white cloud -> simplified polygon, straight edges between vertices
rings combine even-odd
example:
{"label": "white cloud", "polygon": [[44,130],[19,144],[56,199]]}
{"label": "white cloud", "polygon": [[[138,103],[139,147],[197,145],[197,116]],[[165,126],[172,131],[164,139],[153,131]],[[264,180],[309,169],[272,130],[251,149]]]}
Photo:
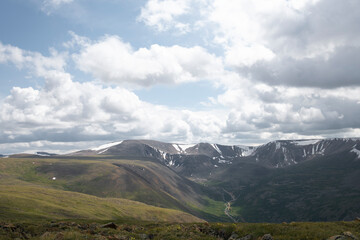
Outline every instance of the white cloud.
{"label": "white cloud", "polygon": [[[176,14],[177,18],[170,17],[166,20],[169,31],[177,22],[186,25],[191,29],[201,28],[212,34],[212,41],[222,47],[224,52],[224,62],[230,67],[234,67],[243,77],[250,77],[254,80],[278,85],[327,87],[331,88],[352,85],[359,85],[360,70],[358,57],[360,38],[360,2],[349,0],[342,1],[332,0],[276,0],[272,1],[262,0],[253,1],[249,0],[216,0],[198,1],[185,2],[191,5],[192,11],[196,11],[196,20],[185,17],[189,11],[180,11]],[[149,16],[156,16],[155,11],[150,11]],[[154,1],[149,0],[148,4]]]}
{"label": "white cloud", "polygon": [[299,59],[301,60],[285,57],[279,57],[271,61],[258,62],[250,67],[239,67],[238,70],[241,74],[245,75],[256,81],[266,82],[270,84],[281,85],[286,85],[303,87],[305,86],[323,88],[335,88],[349,86],[360,86],[360,47],[339,47],[334,50],[333,53],[325,58],[322,56],[311,58]]}
{"label": "white cloud", "polygon": [[[29,147],[36,148],[37,146],[31,143],[47,143],[37,147],[41,149],[49,148],[52,141],[57,146],[62,142],[82,142],[136,138],[146,138],[162,140],[169,140],[183,142],[195,142],[203,139],[214,140],[221,132],[225,115],[210,111],[203,112],[197,111],[172,110],[164,106],[151,104],[140,100],[133,92],[121,87],[107,87],[91,82],[74,82],[71,75],[63,70],[63,64],[45,64],[47,58],[38,53],[25,51],[16,48],[17,55],[6,53],[0,54],[3,63],[8,62],[18,63],[26,68],[35,75],[44,79],[45,85],[37,89],[31,87],[25,88],[13,87],[10,94],[2,101],[0,109],[0,149],[4,146],[14,149],[24,149],[27,142]],[[197,75],[207,74],[207,71],[187,63],[187,58],[182,59],[178,56],[177,61],[181,61],[183,67]],[[201,55],[203,50],[199,49],[196,53]],[[6,49],[15,49],[7,45]],[[12,143],[16,145],[8,147]]]}
{"label": "white cloud", "polygon": [[53,49],[50,50],[50,56],[48,57],[44,56],[40,53],[23,50],[17,47],[9,45],[5,45],[0,42],[0,63],[10,63],[15,65],[18,69],[26,68],[30,71],[37,76],[43,77],[48,71],[52,70],[61,71],[65,68],[67,55],[64,53],[59,53]]}
{"label": "white cloud", "polygon": [[310,86],[323,87],[337,87],[349,85],[359,85],[359,67],[358,60],[359,42],[360,2],[347,0],[340,2],[331,0],[327,1],[322,0],[314,1],[287,1],[283,0],[269,1],[252,1],[214,0],[208,10],[208,17],[203,21],[209,21],[218,25],[214,32],[214,41],[222,45],[225,51],[226,63],[238,69],[240,74],[255,80],[280,85]]}
{"label": "white cloud", "polygon": [[42,11],[43,11],[47,14],[51,14],[52,12],[53,11],[58,8],[62,5],[68,4],[74,1],[75,0],[43,0],[42,3],[42,8],[41,6]]}
{"label": "white cloud", "polygon": [[77,65],[82,71],[90,73],[96,78],[102,81],[112,83],[123,85],[131,85],[148,86],[158,84],[177,84],[187,82],[192,82],[211,78],[223,71],[222,60],[209,53],[203,48],[197,46],[189,48],[178,46],[165,47],[158,45],[153,45],[149,48],[141,48],[134,51],[130,44],[124,42],[116,36],[108,36],[101,40],[92,44],[88,44],[84,45],[79,54],[74,54],[74,59]]}
{"label": "white cloud", "polygon": [[93,83],[81,83],[73,82],[67,73],[52,75],[52,80],[47,81],[45,86],[38,90],[31,88],[14,88],[1,106],[0,115],[0,121],[1,143],[33,141],[52,141],[56,142],[79,141],[89,141],[105,139],[149,138],[166,140],[171,139],[184,142],[204,139],[212,139],[221,132],[221,122],[217,116],[210,112],[194,112],[169,109],[163,106],[154,105],[141,101],[134,93],[122,88],[104,88]]}
{"label": "white cloud", "polygon": [[163,31],[167,30],[171,27],[174,27],[184,33],[188,31],[188,24],[184,24],[176,21],[175,19],[179,16],[183,15],[188,13],[191,8],[191,0],[149,0],[146,5],[146,6],[142,8],[141,13],[138,19],[141,21],[145,22],[145,24],[149,26],[154,27],[159,31]]}
{"label": "white cloud", "polygon": [[44,4],[48,4],[50,5],[57,6],[59,5],[69,3],[74,1],[72,0],[44,0]]}
{"label": "white cloud", "polygon": [[245,46],[242,44],[236,44],[236,43],[226,51],[226,62],[228,65],[237,67],[242,66],[251,66],[255,63],[260,60],[264,60],[267,61],[272,60],[275,56],[275,55],[272,51],[261,45],[257,45],[253,44],[249,46]]}
{"label": "white cloud", "polygon": [[300,110],[300,117],[302,121],[306,123],[310,122],[315,122],[324,121],[325,119],[324,115],[323,115],[321,110],[317,108],[312,107],[308,108],[306,108],[302,107]]}
{"label": "white cloud", "polygon": [[360,113],[358,102],[360,97],[356,92],[360,91],[360,87],[352,88],[324,89],[285,87],[270,86],[263,84],[248,84],[243,80],[243,87],[239,86],[228,90],[217,98],[218,103],[233,109],[228,116],[225,132],[237,138],[253,138],[256,136],[260,137],[262,133],[269,133],[272,139],[277,139],[289,136],[296,138],[307,136],[317,137],[336,136],[344,136],[344,132],[353,135],[353,132],[360,128],[360,122],[356,115]]}
{"label": "white cloud", "polygon": [[[279,0],[272,4],[262,6],[246,1],[244,6],[237,1],[224,1],[228,6],[219,1],[213,1],[201,16],[210,17],[201,24],[215,23],[214,40],[223,47],[224,57],[218,57],[202,47],[162,46],[155,44],[147,48],[136,49],[116,36],[106,36],[97,42],[73,34],[73,39],[65,45],[68,51],[73,51],[70,59],[66,54],[51,50],[48,56],[0,43],[0,64],[14,64],[17,68],[26,69],[31,74],[44,80],[44,86],[36,88],[26,88],[14,87],[9,95],[0,104],[0,148],[24,149],[28,141],[31,148],[50,149],[53,142],[59,148],[64,143],[64,149],[71,149],[65,143],[82,142],[107,141],[135,138],[145,138],[176,142],[193,142],[204,141],[226,143],[261,143],[267,140],[331,136],[354,136],[360,130],[359,109],[360,101],[357,64],[358,49],[349,32],[345,31],[340,40],[335,38],[336,34],[327,31],[328,39],[319,35],[308,34],[302,29],[304,22],[309,21],[305,12],[323,2],[305,1],[298,5],[288,5]],[[180,84],[196,81],[209,81],[224,89],[224,93],[211,97],[208,105],[218,110],[191,111],[171,108],[145,102],[126,87],[141,87],[159,84]],[[72,59],[77,68],[92,75],[97,82],[74,82],[73,76],[64,70]],[[285,25],[285,20],[289,27],[267,28],[267,22]],[[298,40],[290,30],[293,26],[303,39]],[[254,30],[246,24],[254,21]],[[238,16],[237,11],[245,11],[244,16]],[[298,69],[305,77],[298,77]],[[114,87],[102,83],[113,83]]]}

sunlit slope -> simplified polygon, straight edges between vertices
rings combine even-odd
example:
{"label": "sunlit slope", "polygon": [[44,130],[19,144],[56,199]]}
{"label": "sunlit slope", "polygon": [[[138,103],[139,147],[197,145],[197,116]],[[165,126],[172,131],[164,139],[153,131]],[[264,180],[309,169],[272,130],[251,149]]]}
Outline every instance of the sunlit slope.
{"label": "sunlit slope", "polygon": [[129,200],[114,198],[101,198],[85,194],[60,190],[52,189],[25,183],[20,181],[16,181],[8,185],[6,180],[0,184],[0,219],[5,220],[24,220],[51,219],[81,219],[104,220],[135,220],[152,221],[187,222],[198,222],[203,220],[186,213],[175,210],[156,207]]}
{"label": "sunlit slope", "polygon": [[217,202],[206,197],[209,193],[205,193],[203,187],[180,176],[165,166],[149,161],[127,160],[99,159],[86,160],[72,159],[52,159],[30,158],[21,159],[13,158],[1,159],[0,160],[0,177],[7,179],[16,179],[36,185],[59,190],[63,190],[91,195],[103,198],[120,198],[132,200],[164,208],[169,208],[184,211],[208,219],[220,219],[219,216],[213,216],[212,206],[215,204],[219,208],[223,208],[223,202],[219,201]]}

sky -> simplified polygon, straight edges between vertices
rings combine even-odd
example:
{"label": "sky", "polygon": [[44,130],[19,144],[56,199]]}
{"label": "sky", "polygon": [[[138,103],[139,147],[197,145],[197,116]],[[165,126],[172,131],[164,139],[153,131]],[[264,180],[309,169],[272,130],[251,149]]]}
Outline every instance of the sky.
{"label": "sky", "polygon": [[206,142],[224,144],[256,145],[275,140],[345,137],[360,137],[360,0],[109,0],[0,0],[0,154],[39,151],[62,153],[94,147],[104,143],[128,139],[149,139],[178,143]]}

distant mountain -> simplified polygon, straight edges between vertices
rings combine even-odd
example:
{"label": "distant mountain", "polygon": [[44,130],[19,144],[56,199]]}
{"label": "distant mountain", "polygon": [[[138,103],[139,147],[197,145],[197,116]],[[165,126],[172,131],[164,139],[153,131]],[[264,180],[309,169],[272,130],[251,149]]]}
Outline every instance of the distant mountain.
{"label": "distant mountain", "polygon": [[240,221],[268,221],[272,222],[291,221],[304,221],[351,220],[356,216],[360,215],[360,166],[360,138],[335,138],[333,139],[290,140],[278,140],[257,147],[233,145],[229,146],[218,144],[203,143],[193,144],[180,144],[168,143],[146,140],[127,140],[76,153],[73,155],[84,154],[107,156],[115,156],[150,159],[168,167],[180,175],[194,181],[205,185],[211,189],[222,192],[224,200],[228,201],[230,196],[234,196],[233,207],[233,216]]}
{"label": "distant mountain", "polygon": [[73,153],[70,155],[84,155],[88,154],[93,155],[108,155],[127,156],[146,157],[150,157],[165,160],[170,160],[172,155],[202,155],[213,158],[220,159],[230,159],[241,156],[247,156],[250,149],[254,147],[225,146],[226,145],[204,143],[192,144],[184,144],[168,143],[150,140],[126,140],[107,144],[94,148]]}
{"label": "distant mountain", "polygon": [[212,170],[216,171],[217,168],[226,165],[232,164],[232,162],[251,155],[255,148],[256,147],[240,146],[229,146],[217,144],[204,143],[192,144],[187,144],[167,143],[150,140],[127,140],[106,144],[95,148],[81,151],[69,154],[72,156],[88,156],[90,155],[113,156],[128,158],[148,158],[153,159],[167,166],[183,176],[190,177],[207,178]]}
{"label": "distant mountain", "polygon": [[[207,143],[184,144],[176,143],[168,143],[150,140],[126,140],[107,144],[94,148],[63,155],[41,157],[44,153],[32,155],[26,154],[13,155],[9,158],[18,158],[20,171],[10,170],[17,164],[5,168],[12,174],[16,172],[19,180],[75,192],[82,193],[104,198],[117,198],[134,200],[155,206],[180,210],[209,221],[239,221],[262,222],[303,221],[327,221],[352,220],[360,215],[360,138],[337,138],[335,139],[288,140],[273,141],[257,147],[235,145],[231,146]],[[16,159],[7,159],[10,165]]]}
{"label": "distant mountain", "polygon": [[149,140],[128,140],[106,144],[96,148],[72,153],[73,156],[97,155],[106,155],[137,158],[150,158],[155,159],[179,173],[185,176],[207,177],[211,171],[218,171],[217,168],[221,168],[233,163],[240,162],[256,163],[259,165],[270,168],[284,168],[321,157],[328,156],[341,152],[349,152],[353,154],[354,158],[360,157],[360,138],[336,138],[334,139],[290,140],[281,140],[275,141],[256,147],[235,145],[229,146],[218,144],[203,143],[193,144],[185,144],[167,143]]}
{"label": "distant mountain", "polygon": [[303,162],[324,156],[329,156],[341,152],[352,152],[354,157],[360,157],[360,138],[336,138],[334,139],[326,139],[322,140],[316,139],[312,140],[276,141],[271,142],[256,148],[252,155],[255,161],[265,166],[278,168],[290,166]]}

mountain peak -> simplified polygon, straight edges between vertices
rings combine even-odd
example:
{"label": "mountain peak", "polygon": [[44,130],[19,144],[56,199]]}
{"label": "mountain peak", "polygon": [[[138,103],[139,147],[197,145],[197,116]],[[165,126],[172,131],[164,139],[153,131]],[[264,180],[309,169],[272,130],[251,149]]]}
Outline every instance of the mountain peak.
{"label": "mountain peak", "polygon": [[279,168],[291,166],[323,156],[330,155],[343,151],[354,153],[358,153],[356,147],[358,143],[360,147],[360,138],[334,138],[330,139],[309,139],[287,140],[278,140],[269,142],[259,146],[227,145],[212,143],[206,143],[204,142],[191,144],[175,143],[169,143],[152,140],[128,140],[118,141],[106,144],[87,150],[76,152],[71,155],[105,155],[136,158],[148,158],[155,159],[170,167],[174,168],[184,167],[188,162],[201,160],[203,165],[220,167],[224,164],[231,164],[235,161],[242,161],[251,162],[272,168]]}

